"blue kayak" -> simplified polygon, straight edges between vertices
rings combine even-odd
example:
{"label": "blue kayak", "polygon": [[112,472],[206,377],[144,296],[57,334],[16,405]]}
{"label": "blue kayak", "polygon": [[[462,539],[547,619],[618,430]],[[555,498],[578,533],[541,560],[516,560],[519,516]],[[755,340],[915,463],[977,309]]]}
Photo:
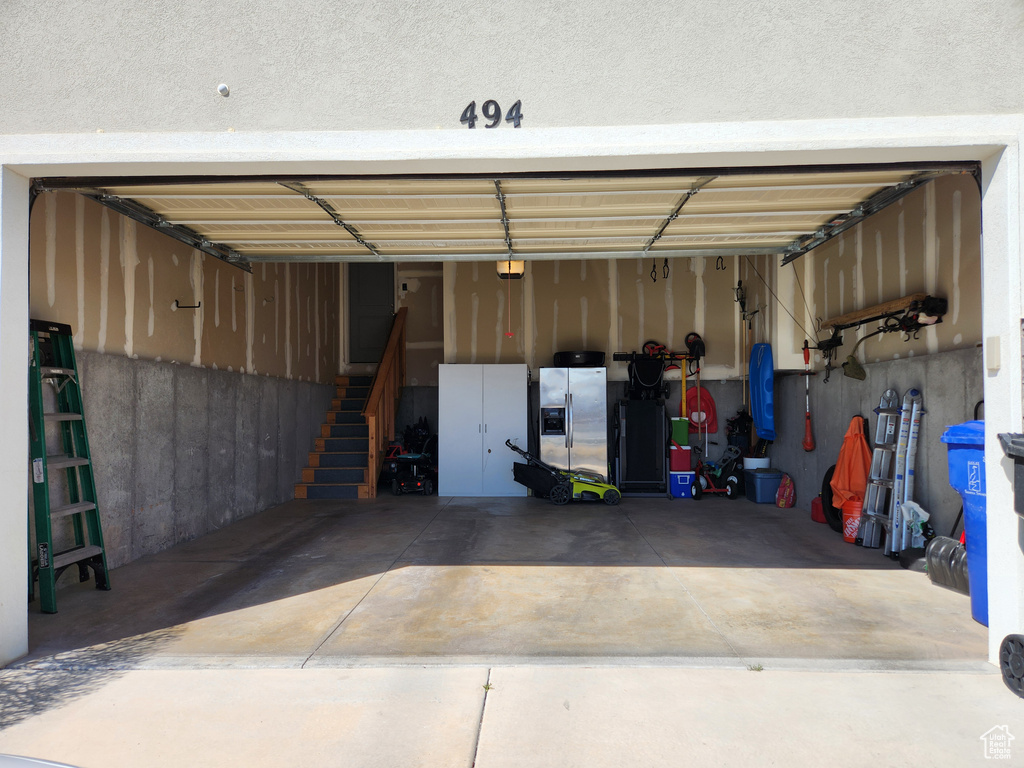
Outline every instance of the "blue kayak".
{"label": "blue kayak", "polygon": [[749,371],[751,411],[756,433],[760,439],[774,441],[776,437],[774,422],[774,371],[773,358],[770,344],[760,343],[753,345],[750,356]]}

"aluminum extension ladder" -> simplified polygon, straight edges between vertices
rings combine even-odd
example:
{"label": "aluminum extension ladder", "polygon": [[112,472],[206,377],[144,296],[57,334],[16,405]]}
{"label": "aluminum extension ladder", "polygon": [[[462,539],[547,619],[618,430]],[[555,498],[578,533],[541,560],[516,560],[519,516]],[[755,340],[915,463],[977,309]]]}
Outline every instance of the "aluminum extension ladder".
{"label": "aluminum extension ladder", "polygon": [[891,388],[884,392],[876,409],[876,427],[872,460],[857,540],[863,547],[876,548],[880,547],[882,530],[891,531],[890,494],[894,486],[892,471],[894,463],[893,458],[897,451],[897,418],[900,414],[898,393]]}
{"label": "aluminum extension ladder", "polygon": [[[34,600],[34,586],[38,579],[41,608],[44,613],[56,613],[56,582],[66,568],[77,564],[80,582],[88,581],[90,567],[95,574],[96,589],[110,590],[92,464],[83,412],[82,394],[75,359],[71,327],[65,324],[30,320],[31,357],[29,378],[30,452],[32,484],[31,515],[34,510],[35,550],[29,552],[29,601]],[[51,454],[47,446],[47,428],[58,452]],[[43,381],[52,385],[53,392],[44,391]],[[55,537],[62,547],[70,545],[60,551],[55,550]]]}

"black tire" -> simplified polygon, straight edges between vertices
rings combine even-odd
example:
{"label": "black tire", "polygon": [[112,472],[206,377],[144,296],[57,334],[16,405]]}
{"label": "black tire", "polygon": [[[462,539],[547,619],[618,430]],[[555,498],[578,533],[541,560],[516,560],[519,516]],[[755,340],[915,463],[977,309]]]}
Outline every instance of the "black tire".
{"label": "black tire", "polygon": [[708,489],[709,482],[703,474],[698,474],[695,484],[700,486],[702,492]]}
{"label": "black tire", "polygon": [[568,503],[572,496],[571,487],[569,483],[559,483],[550,491],[549,498],[554,505],[564,505]]}
{"label": "black tire", "polygon": [[392,480],[391,487],[392,493],[397,496],[401,494],[401,487],[397,478]]}
{"label": "black tire", "polygon": [[1024,635],[1007,635],[1002,642],[1000,649],[1000,669],[1002,673],[1004,682],[1008,688],[1018,696],[1024,698]]}
{"label": "black tire", "polygon": [[700,500],[703,494],[703,489],[701,483],[695,480],[691,486],[691,498],[695,501]]}
{"label": "black tire", "polygon": [[434,491],[433,482],[428,478],[423,481],[422,492],[424,496],[428,496],[432,495]]}
{"label": "black tire", "polygon": [[619,492],[615,489],[610,488],[604,492],[603,497],[604,502],[608,505],[616,505],[619,503],[621,496]]}
{"label": "black tire", "polygon": [[733,500],[739,496],[739,484],[737,480],[733,478],[729,478],[726,483],[726,497]]}
{"label": "black tire", "polygon": [[841,510],[834,508],[832,504],[833,494],[830,482],[836,469],[836,465],[832,465],[825,473],[822,484],[821,492],[823,511],[828,525],[833,531],[842,533],[842,514]]}

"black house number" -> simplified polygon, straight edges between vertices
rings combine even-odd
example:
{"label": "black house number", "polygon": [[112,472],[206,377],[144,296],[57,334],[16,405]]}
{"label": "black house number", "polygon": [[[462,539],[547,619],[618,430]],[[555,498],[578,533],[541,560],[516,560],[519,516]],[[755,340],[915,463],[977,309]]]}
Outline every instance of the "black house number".
{"label": "black house number", "polygon": [[[498,127],[502,119],[502,110],[499,104],[493,100],[488,100],[483,103],[481,110],[484,119],[488,121],[484,127],[489,129]],[[470,129],[474,129],[479,119],[476,110],[476,102],[472,100],[463,111],[459,121]],[[513,123],[514,128],[520,128],[523,117],[521,109],[521,100],[517,100],[508,111],[504,118],[505,122]]]}

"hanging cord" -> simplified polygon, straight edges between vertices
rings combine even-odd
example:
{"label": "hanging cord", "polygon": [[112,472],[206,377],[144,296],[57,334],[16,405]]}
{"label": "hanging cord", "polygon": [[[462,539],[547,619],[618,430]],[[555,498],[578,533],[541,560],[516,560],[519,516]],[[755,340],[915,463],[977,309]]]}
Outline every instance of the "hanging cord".
{"label": "hanging cord", "polygon": [[663,266],[663,279],[669,279],[670,269],[668,259],[669,258],[665,258]]}
{"label": "hanging cord", "polygon": [[793,320],[796,325],[803,331],[805,336],[817,339],[817,335],[809,333],[805,327],[779,299],[768,283],[753,264],[749,256],[745,257],[747,265],[751,268],[764,285],[775,300],[778,305],[782,307]]}
{"label": "hanging cord", "polygon": [[657,274],[656,259],[652,263],[652,269],[650,274],[652,281],[656,283],[657,278]]}
{"label": "hanging cord", "polygon": [[507,307],[508,319],[508,329],[505,334],[506,338],[513,338],[513,334],[511,326],[512,305],[511,302],[511,282],[512,284],[511,276],[512,272],[511,259],[509,256],[508,265],[508,271],[509,279],[507,279],[508,287],[508,303]]}
{"label": "hanging cord", "polygon": [[[799,272],[796,268],[797,262],[791,262],[794,268],[794,276],[796,280],[806,312],[806,317],[810,318],[812,317],[812,313],[806,298],[799,275]],[[820,326],[820,318],[817,324]],[[821,331],[819,326],[816,330]]]}

